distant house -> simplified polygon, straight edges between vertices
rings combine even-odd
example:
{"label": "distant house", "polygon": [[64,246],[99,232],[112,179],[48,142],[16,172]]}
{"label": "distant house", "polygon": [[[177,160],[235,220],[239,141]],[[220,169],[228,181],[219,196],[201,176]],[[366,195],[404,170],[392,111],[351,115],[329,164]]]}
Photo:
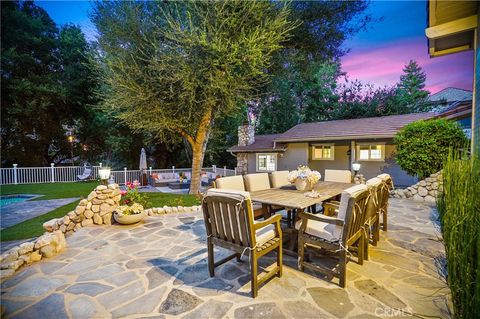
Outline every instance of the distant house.
{"label": "distant house", "polygon": [[434,117],[435,113],[418,113],[412,114],[398,115],[370,118],[351,119],[299,124],[282,134],[266,135],[254,135],[253,126],[246,125],[239,127],[239,144],[230,148],[229,151],[237,156],[237,171],[243,173],[266,172],[277,170],[291,170],[302,164],[306,164],[324,175],[325,169],[338,169],[351,170],[351,164],[355,162],[361,163],[360,173],[368,179],[384,172],[391,174],[395,183],[400,186],[411,185],[415,182],[415,178],[409,175],[398,166],[393,159],[395,148],[393,144],[393,136],[406,125],[417,120],[426,120]]}
{"label": "distant house", "polygon": [[435,103],[435,117],[440,118],[445,118],[457,121],[463,129],[467,136],[471,139],[472,131],[472,106],[473,92],[471,91],[455,88],[447,88],[430,96],[429,99],[432,103]]}

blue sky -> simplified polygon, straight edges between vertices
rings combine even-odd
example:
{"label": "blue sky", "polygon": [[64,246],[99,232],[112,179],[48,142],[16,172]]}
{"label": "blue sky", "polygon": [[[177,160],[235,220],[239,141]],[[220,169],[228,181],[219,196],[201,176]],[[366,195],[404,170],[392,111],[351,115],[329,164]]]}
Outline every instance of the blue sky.
{"label": "blue sky", "polygon": [[[473,52],[466,52],[433,59],[429,58],[427,48],[427,40],[424,32],[426,24],[426,1],[373,1],[368,8],[368,12],[376,21],[371,23],[366,30],[359,33],[352,38],[347,40],[344,46],[350,49],[349,53],[342,58],[342,69],[347,72],[350,79],[358,79],[362,81],[371,83],[377,86],[392,85],[398,81],[404,65],[411,59],[416,60],[425,71],[427,75],[427,88],[433,93],[447,87],[453,86],[471,90],[473,81]],[[94,40],[96,32],[94,26],[87,16],[92,4],[87,1],[37,1],[36,3],[45,9],[56,23],[60,25],[70,23],[79,25],[85,33],[88,40]]]}

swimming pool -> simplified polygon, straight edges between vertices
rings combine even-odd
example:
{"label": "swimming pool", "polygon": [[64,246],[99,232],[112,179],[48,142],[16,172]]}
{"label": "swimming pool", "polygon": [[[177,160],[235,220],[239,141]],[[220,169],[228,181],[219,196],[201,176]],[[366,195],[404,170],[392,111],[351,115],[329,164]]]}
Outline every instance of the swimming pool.
{"label": "swimming pool", "polygon": [[21,202],[26,201],[35,197],[37,196],[29,195],[6,195],[4,196],[0,196],[0,206],[4,206],[9,204]]}

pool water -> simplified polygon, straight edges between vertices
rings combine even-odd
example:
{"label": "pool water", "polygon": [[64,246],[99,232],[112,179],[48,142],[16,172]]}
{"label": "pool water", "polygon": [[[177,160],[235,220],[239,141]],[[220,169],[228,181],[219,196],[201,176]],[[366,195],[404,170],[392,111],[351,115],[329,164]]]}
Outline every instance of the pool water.
{"label": "pool water", "polygon": [[5,196],[0,196],[0,206],[3,206],[14,203],[23,202],[35,197],[36,196],[24,195],[7,195]]}

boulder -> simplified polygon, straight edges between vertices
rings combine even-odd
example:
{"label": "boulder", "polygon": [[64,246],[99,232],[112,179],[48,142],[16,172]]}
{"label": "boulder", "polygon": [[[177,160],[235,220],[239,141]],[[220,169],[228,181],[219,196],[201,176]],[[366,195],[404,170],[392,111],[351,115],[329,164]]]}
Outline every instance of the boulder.
{"label": "boulder", "polygon": [[89,210],[90,210],[92,206],[92,202],[88,202],[86,206],[86,209]]}
{"label": "boulder", "polygon": [[20,245],[18,250],[18,254],[21,255],[27,254],[32,252],[34,248],[34,242],[26,242],[21,244]]}
{"label": "boulder", "polygon": [[428,190],[424,187],[420,187],[418,190],[418,195],[420,195],[422,197],[426,196],[428,194]]}
{"label": "boulder", "polygon": [[108,187],[110,189],[115,190],[113,189],[118,189],[118,184],[114,183],[113,184],[109,184]]}
{"label": "boulder", "polygon": [[55,255],[56,251],[55,247],[51,245],[47,245],[40,248],[40,252],[43,258],[49,258]]}
{"label": "boulder", "polygon": [[89,225],[93,225],[93,220],[91,219],[86,219],[81,222],[82,227],[89,226]]}
{"label": "boulder", "polygon": [[75,210],[75,212],[77,215],[81,215],[86,210],[86,206],[77,206]]}
{"label": "boulder", "polygon": [[92,204],[95,205],[99,205],[103,203],[104,201],[96,198],[92,200]]}
{"label": "boulder", "polygon": [[107,214],[103,216],[102,219],[104,224],[107,225],[111,225],[112,221],[112,214]]}
{"label": "boulder", "polygon": [[91,209],[94,213],[96,213],[100,212],[100,205],[93,205]]}
{"label": "boulder", "polygon": [[165,214],[165,208],[161,207],[159,209],[158,207],[157,214]]}
{"label": "boulder", "polygon": [[54,236],[50,233],[45,233],[45,234],[41,236],[36,240],[35,245],[35,249],[38,249],[48,245],[52,242]]}
{"label": "boulder", "polygon": [[42,258],[42,256],[38,250],[33,252],[30,255],[30,260],[31,262],[35,262],[41,260]]}
{"label": "boulder", "polygon": [[85,210],[84,216],[88,219],[93,217],[94,215],[94,214],[91,210],[87,210],[86,212]]}
{"label": "boulder", "polygon": [[101,195],[97,195],[97,199],[102,200],[102,201],[107,199],[108,197],[108,196],[104,194],[99,194]]}
{"label": "boulder", "polygon": [[66,229],[67,231],[67,232],[75,228],[75,222],[74,224],[73,222],[69,224]]}
{"label": "boulder", "polygon": [[71,212],[67,213],[67,216],[71,219],[75,218],[76,217],[77,217],[76,213],[74,211],[70,211]]}
{"label": "boulder", "polygon": [[30,256],[32,254],[24,254],[26,255],[22,255],[18,258],[21,259],[25,264],[29,264],[33,261],[31,261]]}
{"label": "boulder", "polygon": [[78,229],[82,228],[82,224],[81,223],[77,223],[74,228],[74,230],[78,230]]}
{"label": "boulder", "polygon": [[413,197],[413,200],[419,201],[423,201],[423,197],[418,195],[419,194],[415,194]]}
{"label": "boulder", "polygon": [[433,190],[437,190],[439,187],[439,183],[437,182],[433,182],[431,186]]}
{"label": "boulder", "polygon": [[5,263],[0,264],[0,269],[11,269],[15,270],[19,268],[19,267],[23,265],[24,261],[24,260],[19,258],[19,259],[13,261],[7,262],[3,262]]}
{"label": "boulder", "polygon": [[93,217],[93,222],[96,224],[102,224],[103,222],[102,216],[101,218],[99,214],[94,214]]}
{"label": "boulder", "polygon": [[423,180],[419,182],[418,181],[418,185],[424,187],[425,187],[427,183],[425,182],[427,181]]}
{"label": "boulder", "polygon": [[10,262],[16,260],[19,256],[18,251],[19,247],[15,247],[2,254],[0,257],[0,262]]}
{"label": "boulder", "polygon": [[418,189],[413,188],[412,187],[410,191],[412,195],[414,195],[418,193]]}
{"label": "boulder", "polygon": [[55,230],[58,229],[57,220],[58,219],[52,219],[48,221],[44,223],[43,222],[43,227],[46,231],[50,232]]}
{"label": "boulder", "polygon": [[435,197],[428,195],[426,196],[425,196],[424,200],[429,203],[435,203],[436,201]]}
{"label": "boulder", "polygon": [[87,199],[88,201],[92,201],[97,195],[95,191],[93,191],[88,195]]}
{"label": "boulder", "polygon": [[100,214],[103,215],[106,213],[112,212],[113,208],[109,204],[105,203],[103,203],[102,205],[101,203],[99,210],[100,208]]}
{"label": "boulder", "polygon": [[61,225],[59,229],[62,233],[65,233],[67,228],[67,226],[65,225]]}
{"label": "boulder", "polygon": [[79,206],[86,206],[88,204],[88,200],[87,199],[84,199],[80,200],[80,201],[78,205]]}
{"label": "boulder", "polygon": [[97,186],[95,190],[98,191],[102,191],[107,189],[108,187],[104,185],[101,185]]}

